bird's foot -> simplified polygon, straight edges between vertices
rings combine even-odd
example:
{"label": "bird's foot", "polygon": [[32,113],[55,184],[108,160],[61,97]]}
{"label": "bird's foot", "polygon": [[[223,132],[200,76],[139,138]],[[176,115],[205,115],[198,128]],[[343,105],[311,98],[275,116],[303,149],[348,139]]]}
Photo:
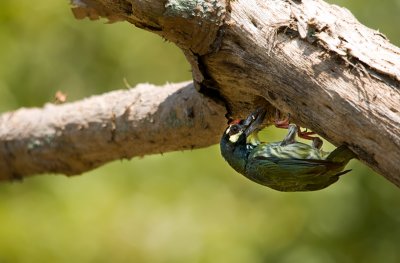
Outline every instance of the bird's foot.
{"label": "bird's foot", "polygon": [[[285,118],[281,119],[279,110],[276,110],[274,123],[277,128],[289,129],[290,125],[290,114],[287,114],[287,116]],[[309,132],[306,127],[304,131],[302,131],[300,126],[299,125],[295,125],[297,126],[297,134],[300,138],[308,140],[313,140],[319,137],[315,137],[311,136],[317,134],[314,132]]]}
{"label": "bird's foot", "polygon": [[317,133],[313,132],[309,132],[306,127],[304,131],[301,131],[301,129],[298,125],[298,136],[301,138],[308,140],[313,140],[319,137],[314,137],[310,135],[314,135]]}
{"label": "bird's foot", "polygon": [[280,144],[280,146],[285,146],[296,142],[296,134],[298,133],[298,129],[297,125],[293,124],[289,124],[288,127],[288,133],[285,137]]}

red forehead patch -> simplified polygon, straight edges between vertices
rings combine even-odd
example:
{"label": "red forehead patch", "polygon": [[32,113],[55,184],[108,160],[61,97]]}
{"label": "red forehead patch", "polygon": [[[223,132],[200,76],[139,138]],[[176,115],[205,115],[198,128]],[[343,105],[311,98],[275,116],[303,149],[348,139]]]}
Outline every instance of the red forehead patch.
{"label": "red forehead patch", "polygon": [[241,120],[239,119],[235,119],[237,120],[231,120],[229,123],[229,125],[239,124]]}

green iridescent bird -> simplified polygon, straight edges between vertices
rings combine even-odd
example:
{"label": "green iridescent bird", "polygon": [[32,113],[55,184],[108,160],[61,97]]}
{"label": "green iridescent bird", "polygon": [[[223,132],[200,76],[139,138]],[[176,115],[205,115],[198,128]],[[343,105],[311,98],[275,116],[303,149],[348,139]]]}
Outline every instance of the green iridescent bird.
{"label": "green iridescent bird", "polygon": [[355,157],[354,153],[344,145],[339,147],[330,153],[320,150],[322,142],[319,138],[315,138],[312,145],[305,144],[296,141],[296,136],[298,129],[296,125],[289,125],[288,133],[282,142],[265,143],[261,143],[258,139],[257,135],[259,131],[265,115],[265,111],[257,110],[245,119],[232,122],[225,131],[221,139],[220,145],[222,155],[232,168],[254,182],[258,183],[276,190],[288,192],[293,191],[313,191],[323,189],[337,181],[339,176],[351,171],[347,170],[343,171],[348,162]]}

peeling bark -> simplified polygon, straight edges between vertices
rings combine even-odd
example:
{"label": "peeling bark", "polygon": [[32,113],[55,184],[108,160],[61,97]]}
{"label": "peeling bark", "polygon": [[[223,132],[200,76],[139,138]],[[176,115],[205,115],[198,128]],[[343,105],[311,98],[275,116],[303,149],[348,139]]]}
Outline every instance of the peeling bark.
{"label": "peeling bark", "polygon": [[[392,45],[381,33],[361,25],[346,9],[317,0],[288,1],[260,0],[199,0],[195,1],[161,0],[73,0],[75,17],[80,18],[88,17],[94,19],[105,16],[112,22],[123,20],[155,33],[173,42],[182,49],[192,66],[194,82],[197,90],[206,96],[200,97],[224,102],[229,114],[234,117],[244,117],[258,105],[269,107],[271,117],[275,107],[291,114],[293,121],[316,132],[335,145],[346,144],[356,153],[361,160],[400,187],[400,67],[400,49]],[[222,119],[223,109],[218,109],[218,117],[211,124],[219,126],[210,130],[210,140],[201,145],[216,142],[224,123]],[[163,140],[157,141],[155,147],[138,154],[154,153],[157,149],[173,150],[182,149],[187,141],[180,142],[181,136],[174,141],[175,145],[165,148]],[[8,161],[21,165],[16,159],[23,153],[18,152],[14,156],[7,154]],[[9,153],[8,143],[4,143],[2,155]],[[96,156],[109,148],[96,146],[99,150]],[[71,152],[80,155],[81,148],[75,147]],[[80,133],[79,140],[84,141],[88,138]],[[51,171],[69,173],[55,168]],[[82,165],[77,161],[74,167]],[[2,117],[3,123],[9,122]],[[101,164],[94,162],[93,167]],[[195,136],[196,142],[201,137]]]}
{"label": "peeling bark", "polygon": [[[210,77],[216,80],[221,94],[238,112],[243,110],[243,98],[249,98],[248,105],[252,104],[252,97],[262,97],[279,109],[290,113],[296,123],[313,130],[335,145],[347,144],[358,156],[362,161],[400,187],[400,92],[399,88],[400,50],[391,44],[377,32],[367,28],[357,22],[347,10],[318,1],[304,1],[300,4],[282,1],[233,1],[230,26],[225,32],[223,43],[218,53],[204,56],[202,60]],[[329,18],[331,22],[326,22],[323,18]],[[299,31],[301,26],[306,33]]]}

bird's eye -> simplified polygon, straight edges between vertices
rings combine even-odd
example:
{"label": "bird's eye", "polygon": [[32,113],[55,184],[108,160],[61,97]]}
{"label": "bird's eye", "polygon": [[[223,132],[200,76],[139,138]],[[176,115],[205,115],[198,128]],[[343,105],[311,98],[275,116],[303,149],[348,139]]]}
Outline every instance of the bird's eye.
{"label": "bird's eye", "polygon": [[234,144],[238,141],[243,132],[242,130],[242,126],[239,124],[234,124],[236,125],[231,125],[227,130],[226,134],[228,135],[229,139],[230,142]]}
{"label": "bird's eye", "polygon": [[236,125],[232,125],[230,128],[230,134],[235,134],[239,132],[239,127]]}

